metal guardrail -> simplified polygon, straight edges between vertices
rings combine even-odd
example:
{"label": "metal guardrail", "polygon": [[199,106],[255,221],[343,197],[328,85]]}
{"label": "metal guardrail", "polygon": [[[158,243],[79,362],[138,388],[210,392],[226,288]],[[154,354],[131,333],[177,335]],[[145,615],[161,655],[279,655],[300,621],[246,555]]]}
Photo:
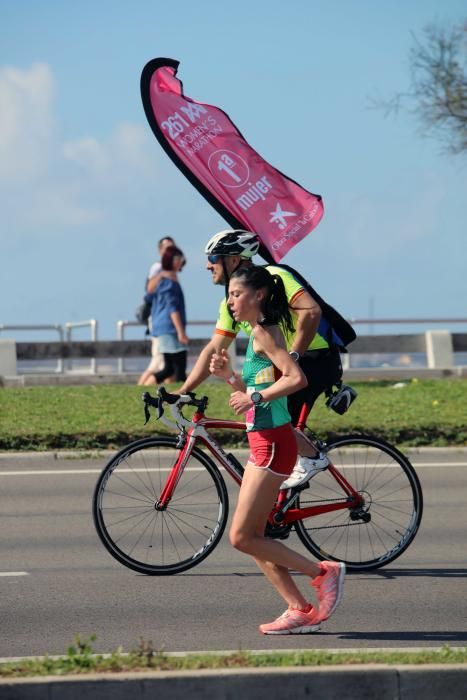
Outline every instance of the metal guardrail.
{"label": "metal guardrail", "polygon": [[365,324],[369,325],[378,324],[395,324],[399,325],[410,324],[455,324],[459,323],[463,324],[467,324],[467,318],[412,318],[396,319],[398,318],[384,319],[373,319],[375,318],[361,319],[358,318],[354,319],[349,319],[349,323],[353,325]]}
{"label": "metal guardrail", "polygon": [[[85,321],[69,322],[65,324],[15,325],[0,324],[0,342],[2,332],[9,331],[52,331],[58,333],[59,342],[20,342],[10,341],[14,347],[14,358],[9,354],[13,364],[18,360],[37,362],[45,360],[57,360],[56,374],[64,373],[64,361],[68,370],[72,369],[72,360],[90,359],[89,374],[97,374],[97,358],[111,358],[117,361],[116,374],[125,374],[125,358],[150,357],[150,342],[144,339],[132,340],[125,338],[125,333],[128,327],[145,327],[136,321],[118,321],[117,326],[117,341],[98,341],[98,324],[95,319]],[[451,333],[445,330],[414,334],[370,335],[364,336],[360,335],[349,348],[349,353],[343,356],[344,368],[349,369],[351,365],[351,357],[356,354],[425,353],[427,357],[427,367],[435,369],[446,368],[454,366],[453,353],[467,352],[467,333]],[[423,319],[369,319],[363,318],[350,321],[355,325],[378,324],[467,324],[467,318]],[[73,341],[73,331],[88,326],[91,330],[91,341]],[[198,354],[207,341],[205,337],[190,340],[189,350],[192,356]],[[239,337],[231,348],[233,357],[244,354],[247,339]],[[189,326],[203,326],[210,329],[214,328],[214,321],[191,321]],[[0,354],[0,376],[2,373],[2,360]]]}
{"label": "metal guardrail", "polygon": [[[0,324],[0,333],[4,331],[44,331],[42,330],[58,332],[60,341],[63,342],[64,338],[64,333],[62,325],[58,324],[27,325],[22,325]],[[63,358],[58,358],[55,372],[63,374],[64,368]]]}
{"label": "metal guardrail", "polygon": [[[117,340],[121,341],[125,340],[125,332],[126,328],[133,327],[139,327],[143,329],[144,325],[137,321],[121,320],[117,322],[116,330]],[[214,329],[215,323],[213,320],[207,321],[197,320],[199,321],[188,321],[186,326],[210,326]],[[118,373],[122,373],[125,371],[125,367],[124,358],[122,357],[118,359],[117,369]]]}
{"label": "metal guardrail", "polygon": [[[69,343],[73,342],[72,334],[74,330],[78,328],[89,327],[91,330],[91,341],[96,343],[98,336],[98,322],[93,319],[89,320],[72,322],[67,322],[64,324],[32,324],[26,325],[0,324],[0,333],[4,331],[18,331],[20,332],[31,331],[35,332],[40,331],[53,331],[58,333],[60,343],[66,342]],[[63,373],[65,369],[63,356],[59,356],[57,360],[56,373]],[[90,363],[90,372],[96,374],[96,359],[92,357]],[[72,370],[72,358],[67,359],[67,369]]]}
{"label": "metal guardrail", "polygon": [[[16,343],[18,359],[25,360],[67,359],[108,358],[150,356],[150,343],[146,340],[127,340],[116,340],[57,342],[52,341],[42,342],[20,342]],[[426,352],[426,334],[412,335],[360,336],[352,345],[348,354],[352,354],[422,353]],[[453,334],[442,332],[442,338],[451,339],[451,348],[453,352],[467,352],[467,333]],[[190,338],[189,350],[196,353],[204,347],[207,342],[206,338]],[[237,347],[240,355],[245,354],[249,338],[241,337],[237,339]]]}

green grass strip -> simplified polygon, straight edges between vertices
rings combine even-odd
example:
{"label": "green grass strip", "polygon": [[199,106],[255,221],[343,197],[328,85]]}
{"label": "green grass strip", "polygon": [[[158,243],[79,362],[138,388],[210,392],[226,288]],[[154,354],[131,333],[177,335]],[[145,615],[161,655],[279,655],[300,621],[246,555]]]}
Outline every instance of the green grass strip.
{"label": "green grass strip", "polygon": [[[125,385],[53,386],[0,389],[0,450],[101,449],[122,447],[130,441],[166,430],[153,419],[145,426],[144,421],[141,387]],[[401,446],[428,446],[467,445],[467,380],[416,380],[405,382],[356,382],[352,384],[360,395],[343,417],[327,409],[323,397],[319,399],[307,423],[320,437],[345,434],[351,432],[368,432]],[[198,395],[206,394],[210,397],[207,415],[220,418],[236,418],[228,405],[229,387],[224,383],[210,381],[198,388]],[[224,446],[246,445],[243,431],[224,431],[217,435]]]}
{"label": "green grass strip", "polygon": [[390,665],[467,664],[467,648],[453,648],[447,645],[435,650],[429,648],[422,650],[406,651],[344,651],[334,652],[321,650],[280,652],[257,652],[241,651],[230,653],[192,653],[172,655],[167,653],[162,649],[154,649],[152,642],[141,639],[137,648],[125,655],[120,648],[108,655],[94,654],[92,643],[96,640],[94,635],[87,639],[82,640],[78,635],[64,656],[22,660],[0,664],[0,678],[13,678],[34,676],[80,674],[106,672],[153,671],[178,671],[212,669],[304,667],[312,668],[333,665],[382,664]]}

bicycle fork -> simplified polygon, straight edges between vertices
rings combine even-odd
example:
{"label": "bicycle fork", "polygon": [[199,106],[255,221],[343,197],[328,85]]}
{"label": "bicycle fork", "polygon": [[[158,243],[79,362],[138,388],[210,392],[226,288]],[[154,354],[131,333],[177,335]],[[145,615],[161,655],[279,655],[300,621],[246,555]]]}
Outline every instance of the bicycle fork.
{"label": "bicycle fork", "polygon": [[165,511],[170,503],[177,485],[179,482],[185,467],[189,459],[195,442],[195,438],[190,428],[187,434],[184,430],[179,433],[177,447],[180,446],[179,454],[175,463],[171,468],[166,482],[155,505],[156,511]]}

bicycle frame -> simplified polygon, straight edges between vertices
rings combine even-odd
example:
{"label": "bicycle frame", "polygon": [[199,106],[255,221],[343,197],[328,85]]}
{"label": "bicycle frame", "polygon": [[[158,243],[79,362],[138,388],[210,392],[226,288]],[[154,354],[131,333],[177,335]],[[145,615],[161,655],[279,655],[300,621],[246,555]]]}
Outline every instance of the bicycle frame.
{"label": "bicycle frame", "polygon": [[185,431],[186,426],[182,426],[179,435],[179,441],[185,441],[178,458],[171,471],[159,498],[158,505],[162,509],[166,508],[171,499],[177,484],[190,457],[192,451],[197,442],[204,444],[236,482],[240,486],[242,479],[242,475],[237,473],[236,467],[228,461],[228,456],[220,445],[208,433],[209,428],[224,428],[245,430],[245,424],[241,422],[206,418],[203,413],[197,412],[189,423],[190,427]]}
{"label": "bicycle frame", "polygon": [[[156,506],[157,510],[166,510],[193,449],[198,442],[202,443],[231,476],[237,484],[241,485],[242,475],[238,471],[236,465],[229,461],[229,456],[209,433],[209,429],[223,429],[246,430],[245,422],[210,418],[205,416],[203,408],[198,408],[190,421],[182,415],[179,405],[191,403],[191,396],[181,396],[180,400],[170,406],[174,423],[164,418],[163,411],[159,417],[164,424],[172,429],[177,426],[179,433],[180,453],[169,474]],[[268,519],[271,525],[287,525],[306,518],[344,509],[356,509],[362,505],[362,497],[331,463],[327,469],[347,496],[339,501],[297,508],[293,506],[302,489],[280,490],[277,501]],[[306,418],[304,406],[296,429],[303,433]]]}

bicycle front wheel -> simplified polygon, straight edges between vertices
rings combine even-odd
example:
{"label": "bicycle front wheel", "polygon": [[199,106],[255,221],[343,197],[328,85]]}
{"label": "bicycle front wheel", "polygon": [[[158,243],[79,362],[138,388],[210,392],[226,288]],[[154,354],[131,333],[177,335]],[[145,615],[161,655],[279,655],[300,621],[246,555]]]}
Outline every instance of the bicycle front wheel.
{"label": "bicycle front wheel", "polygon": [[[406,457],[394,447],[379,439],[368,436],[351,435],[330,441],[328,445],[328,455],[331,462],[352,487],[362,496],[363,502],[361,508],[337,510],[297,522],[295,528],[304,546],[319,559],[344,562],[349,570],[372,570],[383,566],[393,561],[403,553],[414,539],[420,524],[423,508],[422,490],[416,472]],[[345,500],[346,495],[330,472],[326,470],[316,474],[309,483],[309,490],[300,493],[300,507],[304,507]]]}
{"label": "bicycle front wheel", "polygon": [[228,495],[224,480],[215,464],[205,453],[195,447],[176,486],[171,500],[163,511],[156,508],[162,489],[180,453],[175,436],[161,437],[138,440],[122,450],[109,461],[98,480],[93,497],[93,517],[97,532],[106,549],[122,564],[141,573],[151,575],[167,575],[179,573],[197,565],[213,551],[222,536],[228,518]]}

